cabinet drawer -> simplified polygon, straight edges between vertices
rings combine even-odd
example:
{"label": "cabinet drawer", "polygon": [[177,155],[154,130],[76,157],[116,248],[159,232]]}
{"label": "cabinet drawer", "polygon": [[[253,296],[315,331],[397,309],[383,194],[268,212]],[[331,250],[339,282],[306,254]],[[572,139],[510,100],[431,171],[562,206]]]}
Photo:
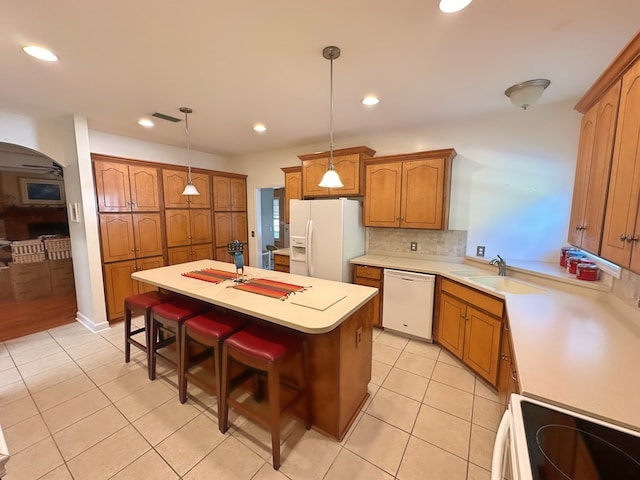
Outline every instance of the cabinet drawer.
{"label": "cabinet drawer", "polygon": [[290,265],[290,257],[286,255],[275,254],[274,257],[274,265],[279,266],[284,266],[289,267]]}
{"label": "cabinet drawer", "polygon": [[504,302],[499,299],[453,281],[443,277],[442,282],[442,291],[462,299],[478,308],[498,317],[502,318],[504,309]]}
{"label": "cabinet drawer", "polygon": [[360,277],[380,280],[382,277],[382,268],[359,265],[356,265],[354,271],[355,277]]}

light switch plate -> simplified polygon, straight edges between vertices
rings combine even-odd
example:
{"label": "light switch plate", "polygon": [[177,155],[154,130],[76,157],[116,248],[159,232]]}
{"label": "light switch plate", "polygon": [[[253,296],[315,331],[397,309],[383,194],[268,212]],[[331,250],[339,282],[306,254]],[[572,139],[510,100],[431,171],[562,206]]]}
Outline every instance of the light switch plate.
{"label": "light switch plate", "polygon": [[480,257],[484,257],[485,253],[485,246],[477,246],[476,249],[476,256]]}

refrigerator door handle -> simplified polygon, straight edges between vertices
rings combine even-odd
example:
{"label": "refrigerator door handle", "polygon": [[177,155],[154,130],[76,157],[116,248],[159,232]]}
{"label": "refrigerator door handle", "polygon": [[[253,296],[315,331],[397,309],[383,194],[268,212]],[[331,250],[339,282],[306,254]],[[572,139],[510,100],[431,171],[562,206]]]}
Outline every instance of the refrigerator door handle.
{"label": "refrigerator door handle", "polygon": [[314,277],[315,265],[315,257],[313,247],[313,243],[314,229],[313,220],[308,220],[307,233],[307,268],[309,276]]}

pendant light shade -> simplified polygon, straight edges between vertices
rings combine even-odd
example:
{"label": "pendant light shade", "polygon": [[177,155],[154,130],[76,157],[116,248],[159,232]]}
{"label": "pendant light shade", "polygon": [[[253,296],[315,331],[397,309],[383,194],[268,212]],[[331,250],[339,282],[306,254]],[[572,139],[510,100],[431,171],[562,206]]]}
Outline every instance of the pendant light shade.
{"label": "pendant light shade", "polygon": [[188,107],[180,107],[180,112],[184,113],[185,119],[185,129],[187,150],[188,170],[188,180],[182,194],[188,196],[199,195],[197,188],[193,185],[192,180],[191,174],[190,151],[189,133],[188,122],[188,114],[192,113],[192,109]]}
{"label": "pendant light shade", "polygon": [[333,152],[334,148],[333,139],[333,60],[339,57],[341,52],[339,48],[335,46],[328,46],[323,49],[323,58],[330,60],[330,139],[329,166],[327,171],[319,184],[320,187],[329,188],[341,188],[344,186],[334,168],[333,159]]}

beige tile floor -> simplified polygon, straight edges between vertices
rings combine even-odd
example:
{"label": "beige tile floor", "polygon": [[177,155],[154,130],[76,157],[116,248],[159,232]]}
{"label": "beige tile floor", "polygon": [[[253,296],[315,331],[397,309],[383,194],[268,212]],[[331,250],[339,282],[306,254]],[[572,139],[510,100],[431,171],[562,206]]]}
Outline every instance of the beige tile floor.
{"label": "beige tile floor", "polygon": [[405,479],[489,479],[491,452],[500,414],[496,393],[449,354],[437,346],[374,330],[371,396],[343,442],[335,442],[289,419],[283,427],[283,464],[277,473],[270,465],[269,435],[243,418],[231,416],[232,426],[225,436],[218,432],[213,398],[190,386],[190,399],[184,406],[178,402],[174,374],[164,369],[158,381],[147,380],[144,354],[133,348],[131,364],[124,364],[122,323],[101,334],[91,334],[79,324],[71,324],[0,344],[0,420],[11,454],[4,480],[179,479],[288,479],[299,480],[324,479]]}

